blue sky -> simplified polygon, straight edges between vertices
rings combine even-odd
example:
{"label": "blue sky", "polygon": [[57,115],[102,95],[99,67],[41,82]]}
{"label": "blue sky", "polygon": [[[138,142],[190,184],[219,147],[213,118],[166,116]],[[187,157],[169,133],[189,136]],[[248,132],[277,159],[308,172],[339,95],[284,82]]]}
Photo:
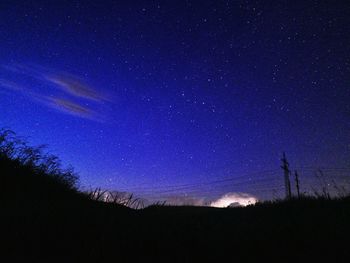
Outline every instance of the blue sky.
{"label": "blue sky", "polygon": [[[62,1],[50,3],[43,1],[3,1],[0,10],[0,31],[2,38],[0,45],[0,125],[14,130],[33,144],[45,144],[67,164],[72,164],[80,174],[82,186],[126,190],[141,186],[152,188],[185,184],[197,184],[228,178],[236,178],[242,185],[233,189],[239,192],[248,178],[258,180],[278,175],[281,153],[286,151],[294,167],[349,167],[350,80],[349,5],[344,1],[312,1],[308,2],[266,1],[120,1],[89,2],[83,1]],[[219,185],[213,192],[223,194],[229,190]],[[264,175],[268,170],[275,170],[272,174]],[[199,191],[198,196],[211,194]]]}

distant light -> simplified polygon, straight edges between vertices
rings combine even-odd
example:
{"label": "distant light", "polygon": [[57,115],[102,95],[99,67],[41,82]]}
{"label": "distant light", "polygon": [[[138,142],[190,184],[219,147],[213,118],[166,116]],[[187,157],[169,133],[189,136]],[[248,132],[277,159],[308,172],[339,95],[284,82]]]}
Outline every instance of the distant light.
{"label": "distant light", "polygon": [[251,195],[246,193],[227,193],[215,201],[214,201],[209,205],[213,207],[218,207],[222,208],[226,207],[230,207],[245,206],[249,205],[254,204],[258,201],[258,199]]}

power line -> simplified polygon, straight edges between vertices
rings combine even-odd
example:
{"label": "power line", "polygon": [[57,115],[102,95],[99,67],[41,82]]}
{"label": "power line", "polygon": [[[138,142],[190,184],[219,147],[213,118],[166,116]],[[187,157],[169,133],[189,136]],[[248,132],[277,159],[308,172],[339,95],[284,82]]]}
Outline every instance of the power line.
{"label": "power line", "polygon": [[[149,189],[139,190],[145,192],[149,191],[156,192],[168,192],[182,190],[190,189],[194,188],[198,188],[224,183],[228,183],[233,181],[237,179],[235,178],[231,178],[233,179],[227,180],[213,181],[211,182],[193,185],[189,185],[181,187],[170,187],[166,189],[159,189],[155,188]],[[277,180],[279,179],[272,178],[266,177],[268,178],[261,178],[258,180],[246,180],[229,184],[229,185],[226,186],[236,186],[250,184],[248,183],[256,184],[259,182]]]}
{"label": "power line", "polygon": [[[266,178],[259,181],[261,182],[265,182],[265,184],[263,183],[259,183],[255,181],[247,181],[228,184],[216,186],[215,185],[216,189],[222,190],[224,188],[232,187],[253,188],[266,185],[273,185],[270,183],[276,179],[273,178]],[[207,187],[211,185],[201,185],[203,186],[191,187],[186,187],[171,189],[162,190],[156,189],[140,192],[138,193],[148,194],[146,193],[154,194],[158,194],[175,192],[196,191],[206,191],[202,187]],[[277,182],[280,186],[280,182],[276,181],[273,183],[277,184]],[[209,189],[211,190],[207,190],[208,191],[214,191],[215,189]]]}
{"label": "power line", "polygon": [[158,189],[161,188],[174,188],[179,187],[196,186],[200,185],[213,184],[222,182],[226,182],[231,181],[256,175],[265,175],[271,173],[275,173],[279,170],[277,169],[273,169],[275,170],[268,170],[246,174],[240,176],[222,179],[204,182],[205,183],[192,183],[176,185],[158,186],[152,186],[154,187],[149,186],[141,187],[137,187],[127,188],[128,191],[137,190],[150,189],[152,190],[156,188]]}
{"label": "power line", "polygon": [[[281,176],[277,176],[278,169],[274,169],[272,170],[266,170],[259,172],[249,173],[235,177],[226,178],[198,183],[192,183],[171,185],[135,187],[127,189],[127,192],[133,192],[140,196],[154,198],[158,196],[158,198],[166,198],[167,196],[173,198],[179,195],[186,198],[197,197],[208,195],[223,194],[229,192],[250,192],[259,195],[270,191],[272,195],[276,194],[279,196],[283,188],[286,188],[289,196],[289,192],[287,183],[284,187],[281,186],[282,180]],[[334,180],[345,182],[350,181],[350,177],[346,174],[350,169],[345,167],[319,167],[306,166],[298,168],[302,171],[302,179],[303,185],[302,189],[308,189],[313,186],[314,183],[317,178],[309,174],[322,170],[327,172],[322,174],[323,184],[331,179],[334,184]],[[298,183],[292,182],[299,186],[299,180]],[[331,183],[326,183],[331,187]],[[288,175],[288,180],[289,178],[290,172]]]}
{"label": "power line", "polygon": [[[224,192],[221,190],[217,189],[213,191],[211,190],[201,191],[199,192],[194,190],[181,193],[176,193],[172,194],[170,193],[150,194],[145,194],[140,196],[149,197],[155,197],[156,194],[158,196],[156,197],[165,198],[184,197],[188,198],[195,197],[201,197],[210,195],[223,194],[230,193],[228,192]],[[268,187],[266,188],[256,189],[259,193],[270,192],[271,192],[271,194],[275,191],[281,191],[285,188],[282,186],[278,186],[280,187]],[[230,192],[234,192],[236,191],[232,191]]]}

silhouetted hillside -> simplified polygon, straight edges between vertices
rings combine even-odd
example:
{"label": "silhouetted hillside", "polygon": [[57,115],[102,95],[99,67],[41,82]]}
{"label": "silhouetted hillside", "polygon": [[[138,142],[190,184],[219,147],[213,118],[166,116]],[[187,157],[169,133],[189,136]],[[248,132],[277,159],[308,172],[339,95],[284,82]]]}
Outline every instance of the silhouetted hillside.
{"label": "silhouetted hillside", "polygon": [[29,147],[26,142],[16,137],[12,131],[6,130],[0,131],[0,160],[2,188],[1,194],[12,199],[17,198],[33,199],[50,198],[57,198],[58,195],[63,198],[78,194],[76,183],[78,179],[72,168],[62,169],[59,159],[55,156],[43,153],[43,147]]}
{"label": "silhouetted hillside", "polygon": [[305,198],[297,200],[263,203],[248,207],[223,209],[204,207],[185,207],[153,206],[140,210],[134,210],[114,204],[93,201],[77,190],[77,178],[72,169],[64,170],[56,157],[46,155],[38,149],[28,147],[9,131],[3,131],[0,136],[1,212],[1,258],[6,262],[190,262],[240,262],[244,261],[293,262],[348,262],[349,254],[348,241],[350,234],[350,198],[332,200],[324,198]]}

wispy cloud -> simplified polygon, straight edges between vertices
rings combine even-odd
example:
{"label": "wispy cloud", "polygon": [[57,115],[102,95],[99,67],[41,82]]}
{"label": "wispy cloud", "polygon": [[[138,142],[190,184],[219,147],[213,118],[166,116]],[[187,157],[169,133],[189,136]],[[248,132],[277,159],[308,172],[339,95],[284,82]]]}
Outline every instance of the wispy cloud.
{"label": "wispy cloud", "polygon": [[66,112],[69,114],[85,118],[91,119],[95,119],[96,113],[90,109],[74,102],[65,99],[59,98],[49,98],[49,100],[53,106],[61,111]]}
{"label": "wispy cloud", "polygon": [[11,65],[2,65],[2,69],[3,68],[14,73],[19,74],[25,75],[38,80],[47,84],[53,85],[53,87],[61,90],[73,96],[95,101],[99,102],[108,100],[107,96],[101,92],[98,91],[88,84],[80,77],[69,73],[42,67],[38,65],[14,64]]}
{"label": "wispy cloud", "polygon": [[48,81],[53,83],[54,84],[59,88],[65,92],[66,92],[74,96],[80,97],[86,99],[93,100],[99,102],[106,100],[104,96],[96,91],[96,90],[89,86],[81,80],[74,76],[56,75],[48,75],[46,76],[45,76]]}
{"label": "wispy cloud", "polygon": [[7,90],[18,93],[36,102],[64,113],[84,118],[93,120],[97,120],[98,114],[90,108],[83,106],[72,101],[64,99],[57,97],[41,95],[41,94],[31,91],[28,89],[13,82],[7,81],[0,78],[0,87],[4,88]]}
{"label": "wispy cloud", "polygon": [[25,90],[21,86],[14,82],[3,79],[0,79],[0,87],[4,88],[11,91],[20,92],[24,92]]}
{"label": "wispy cloud", "polygon": [[[51,91],[49,96],[44,92],[40,92],[31,90],[19,83],[5,79],[0,79],[0,86],[5,89],[11,92],[15,92],[27,97],[32,100],[59,111],[70,115],[92,120],[100,121],[104,118],[93,109],[98,107],[105,101],[107,101],[106,96],[103,95],[95,89],[88,85],[82,80],[76,76],[66,73],[59,73],[37,66],[30,66],[17,64],[15,65],[3,65],[2,68],[17,75],[24,75],[32,78],[41,86],[47,86],[48,91],[56,89],[63,91],[63,95],[57,94]],[[89,104],[82,102],[81,100],[90,100]],[[92,107],[90,104],[92,103],[96,107]]]}

